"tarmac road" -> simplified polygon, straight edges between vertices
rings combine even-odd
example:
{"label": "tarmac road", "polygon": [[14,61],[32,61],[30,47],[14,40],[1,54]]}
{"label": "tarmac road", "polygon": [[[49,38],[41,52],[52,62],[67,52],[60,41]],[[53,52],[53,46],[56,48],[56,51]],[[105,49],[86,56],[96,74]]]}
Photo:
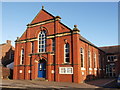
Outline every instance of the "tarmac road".
{"label": "tarmac road", "polygon": [[104,86],[104,88],[113,88],[120,89],[120,88],[117,84],[117,80],[114,81]]}
{"label": "tarmac road", "polygon": [[[92,81],[88,83],[83,83],[77,84],[77,83],[59,82],[42,81],[26,80],[2,80],[2,82],[0,82],[0,83],[2,90],[39,90],[48,89],[53,90],[66,89],[73,90],[77,89],[78,90],[83,89],[87,90],[85,89],[91,90],[89,89],[94,90],[99,89],[103,90],[105,88],[111,88],[118,89],[118,87],[116,87],[116,81],[115,81],[112,79],[100,79],[102,80],[98,80]],[[114,81],[102,87],[101,86],[107,82],[108,82],[110,81]]]}

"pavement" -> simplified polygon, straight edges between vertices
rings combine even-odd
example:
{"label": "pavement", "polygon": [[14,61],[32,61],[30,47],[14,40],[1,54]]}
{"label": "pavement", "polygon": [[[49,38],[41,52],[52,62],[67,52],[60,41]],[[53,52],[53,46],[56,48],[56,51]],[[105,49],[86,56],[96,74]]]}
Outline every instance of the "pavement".
{"label": "pavement", "polygon": [[85,88],[88,89],[86,88],[91,89],[89,88],[94,89],[103,88],[104,86],[114,81],[114,79],[98,79],[100,80],[89,81],[89,82],[77,84],[77,83],[60,82],[42,81],[28,80],[2,80],[2,82],[0,82],[0,88],[2,88],[2,90],[10,90],[8,89],[12,90],[10,89],[14,90],[12,89],[17,90],[32,90],[30,89],[34,90],[41,89],[46,89],[48,88],[53,90],[56,89],[69,89],[67,88],[72,89],[78,89],[83,88],[81,89]]}
{"label": "pavement", "polygon": [[115,81],[117,79],[113,78],[110,78],[106,79],[101,79],[93,80],[85,83],[88,83],[86,84],[94,85],[99,87],[103,87]]}

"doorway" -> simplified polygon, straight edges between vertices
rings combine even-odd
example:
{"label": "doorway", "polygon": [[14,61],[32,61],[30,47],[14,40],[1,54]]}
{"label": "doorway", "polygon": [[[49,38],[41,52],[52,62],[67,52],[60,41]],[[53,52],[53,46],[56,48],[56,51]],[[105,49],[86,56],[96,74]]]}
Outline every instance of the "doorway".
{"label": "doorway", "polygon": [[46,78],[46,60],[43,59],[39,61],[38,66],[38,77],[41,78]]}

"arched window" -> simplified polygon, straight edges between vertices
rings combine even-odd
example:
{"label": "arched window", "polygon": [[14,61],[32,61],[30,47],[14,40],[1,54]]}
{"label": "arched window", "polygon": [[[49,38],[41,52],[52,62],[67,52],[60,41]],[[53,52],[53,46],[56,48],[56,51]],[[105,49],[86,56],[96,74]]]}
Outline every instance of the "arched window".
{"label": "arched window", "polygon": [[53,37],[52,42],[52,51],[55,52],[55,39]]}
{"label": "arched window", "polygon": [[45,52],[46,50],[46,31],[41,31],[39,35],[39,52]]}
{"label": "arched window", "polygon": [[81,67],[84,67],[84,49],[82,47],[80,50],[81,62]]}
{"label": "arched window", "polygon": [[96,64],[97,66],[96,62],[97,64],[96,59],[96,54],[94,54],[94,68],[97,68]]}
{"label": "arched window", "polygon": [[23,50],[22,48],[21,53],[20,65],[24,64],[24,48]]}
{"label": "arched window", "polygon": [[69,44],[68,43],[64,45],[64,61],[65,63],[69,63],[70,62],[69,57],[69,50],[70,52],[69,48]]}
{"label": "arched window", "polygon": [[89,49],[88,54],[88,67],[91,68],[91,53]]}

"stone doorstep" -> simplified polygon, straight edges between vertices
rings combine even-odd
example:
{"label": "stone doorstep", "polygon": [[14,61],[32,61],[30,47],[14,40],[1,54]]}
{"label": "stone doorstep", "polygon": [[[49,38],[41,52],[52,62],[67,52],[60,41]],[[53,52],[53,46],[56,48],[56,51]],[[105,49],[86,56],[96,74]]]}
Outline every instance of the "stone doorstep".
{"label": "stone doorstep", "polygon": [[31,80],[38,81],[48,81],[44,78],[35,78],[37,79],[33,79]]}

